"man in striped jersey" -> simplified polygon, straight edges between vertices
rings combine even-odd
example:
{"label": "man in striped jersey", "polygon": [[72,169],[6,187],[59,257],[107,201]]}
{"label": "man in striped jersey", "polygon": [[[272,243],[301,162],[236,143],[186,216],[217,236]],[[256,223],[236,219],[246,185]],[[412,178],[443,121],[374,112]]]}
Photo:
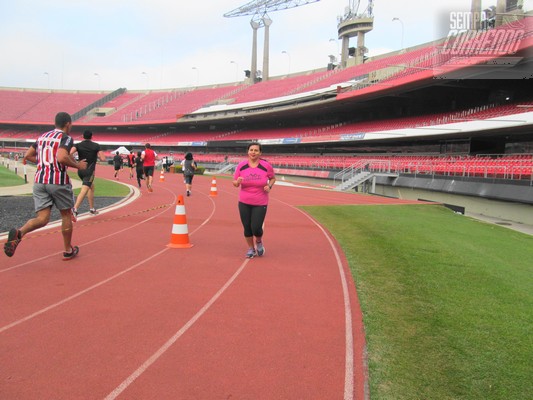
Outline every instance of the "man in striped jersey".
{"label": "man in striped jersey", "polygon": [[52,204],[61,211],[62,233],[64,247],[63,260],[70,260],[78,254],[79,248],[71,244],[73,225],[72,207],[74,206],[74,197],[71,183],[67,171],[68,167],[84,170],[88,167],[85,159],[78,162],[69,154],[74,143],[69,135],[72,125],[71,116],[65,112],[59,112],[55,118],[55,129],[41,135],[33,145],[29,148],[24,157],[24,163],[28,161],[37,164],[33,188],[33,196],[35,207],[36,217],[29,220],[19,229],[14,228],[9,231],[8,239],[4,246],[4,251],[7,256],[12,257],[23,236],[28,233],[47,225],[50,219]]}

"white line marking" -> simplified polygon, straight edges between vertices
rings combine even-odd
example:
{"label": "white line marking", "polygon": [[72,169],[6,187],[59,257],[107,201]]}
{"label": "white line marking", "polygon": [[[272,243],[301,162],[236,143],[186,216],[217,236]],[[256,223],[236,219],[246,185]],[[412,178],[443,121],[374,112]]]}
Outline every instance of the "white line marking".
{"label": "white line marking", "polygon": [[113,400],[118,396],[126,389],[143,373],[167,351],[174,343],[194,325],[196,321],[204,315],[207,311],[237,278],[242,272],[250,259],[246,259],[236,272],[202,308],[180,329],[161,347],[151,356],[135,371],[127,378],[104,399],[107,400]]}
{"label": "white line marking", "polygon": [[5,331],[44,313],[60,306],[82,295],[99,287],[132,270],[158,256],[170,248],[166,248],[130,267],[100,282],[74,294],[44,308],[14,322],[0,328],[0,333]]}
{"label": "white line marking", "polygon": [[346,344],[345,367],[345,376],[344,399],[349,400],[353,399],[354,383],[353,379],[354,369],[354,354],[352,316],[351,307],[347,282],[340,256],[332,240],[324,228],[309,216],[308,216],[319,228],[327,239],[334,253],[336,258],[343,291],[343,295],[345,312],[345,332]]}
{"label": "white line marking", "polygon": [[276,199],[278,201],[296,210],[304,215],[317,226],[327,239],[334,254],[336,259],[342,286],[344,303],[345,325],[345,373],[344,396],[344,400],[353,400],[354,384],[354,348],[353,337],[352,314],[350,301],[348,287],[341,258],[333,241],[327,231],[314,219],[303,211],[289,204]]}
{"label": "white line marking", "polygon": [[[134,269],[167,251],[170,248],[166,247],[164,249],[128,268],[106,279],[68,297],[58,302],[52,304],[25,317],[11,323],[0,328],[0,333],[1,333],[31,319],[60,306],[111,281]],[[151,220],[152,219],[167,211],[168,210],[163,210],[158,214],[127,228],[113,233],[105,237],[101,237],[92,241],[85,243],[85,245],[96,242],[117,234]],[[213,208],[211,214],[205,219],[203,223],[194,230],[190,235],[197,231],[207,224],[210,221],[214,214],[216,209],[216,203],[212,200]],[[18,266],[29,264],[30,262],[22,264]],[[39,261],[37,260],[33,260],[32,262]]]}
{"label": "white line marking", "polygon": [[[166,212],[168,209],[163,209],[162,211],[155,215],[142,221],[115,232],[106,236],[102,236],[90,241],[84,243],[79,245],[80,247],[100,241],[121,233],[134,228],[151,220]],[[62,254],[62,252],[55,252],[39,258],[35,259],[4,269],[0,270],[0,273],[6,272],[15,269],[40,261],[53,256]],[[48,225],[34,232],[40,232],[44,230],[62,225],[60,221],[56,221],[56,222]],[[174,202],[176,198],[175,196]]]}
{"label": "white line marking", "polygon": [[[166,209],[153,216],[135,224],[127,227],[119,231],[117,231],[105,236],[101,236],[96,239],[80,244],[80,248],[81,247],[103,240],[112,237],[116,235],[134,228],[151,220],[157,217],[161,214],[167,211]],[[6,272],[11,270],[25,266],[45,259],[57,255],[62,254],[62,252],[55,252],[42,257],[25,262],[2,270],[0,270],[0,273]]]}
{"label": "white line marking", "polygon": [[[130,187],[130,192],[127,196],[108,206],[98,209],[100,215],[105,214],[121,207],[123,207],[129,204],[135,200],[140,197],[140,193],[137,189],[132,186],[127,184],[122,184]],[[61,226],[61,219],[48,223],[45,227],[39,228],[39,232],[59,227]],[[78,221],[91,219],[95,217],[89,215],[89,212],[83,214],[78,217]],[[8,232],[4,232],[6,233],[0,234],[0,241],[7,240]]]}

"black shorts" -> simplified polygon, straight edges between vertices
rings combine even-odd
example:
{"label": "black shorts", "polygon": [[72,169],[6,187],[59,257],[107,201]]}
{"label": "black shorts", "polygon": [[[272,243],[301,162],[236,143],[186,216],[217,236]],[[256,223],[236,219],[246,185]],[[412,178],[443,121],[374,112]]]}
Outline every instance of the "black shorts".
{"label": "black shorts", "polygon": [[144,174],[147,176],[153,176],[155,166],[144,166],[143,168],[144,170]]}
{"label": "black shorts", "polygon": [[92,168],[88,168],[84,170],[78,170],[78,175],[79,177],[82,181],[82,185],[91,187],[93,183],[95,176],[95,170]]}
{"label": "black shorts", "polygon": [[192,183],[194,176],[195,175],[184,175],[184,180],[186,184],[192,184]]}

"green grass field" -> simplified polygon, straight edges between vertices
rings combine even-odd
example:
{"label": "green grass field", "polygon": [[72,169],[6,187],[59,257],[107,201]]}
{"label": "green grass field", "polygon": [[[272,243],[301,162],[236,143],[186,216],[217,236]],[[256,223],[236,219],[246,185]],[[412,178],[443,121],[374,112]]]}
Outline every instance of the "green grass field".
{"label": "green grass field", "polygon": [[[15,174],[12,165],[9,169],[4,166],[0,166],[0,187],[4,187],[17,186],[25,184],[25,182],[23,178]],[[20,164],[18,168],[21,168]]]}
{"label": "green grass field", "polygon": [[504,228],[479,222],[436,205],[407,205],[403,206],[354,206],[304,207],[313,216],[332,232],[345,252],[355,281],[364,317],[368,354],[370,397],[376,399],[533,399],[533,237]]}
{"label": "green grass field", "polygon": [[[129,193],[129,188],[126,186],[109,180],[103,179],[96,177],[94,181],[95,189],[95,196],[106,197],[126,197]],[[76,174],[70,174],[72,179],[79,179]],[[77,188],[78,189],[74,189],[74,194],[78,195],[81,189]]]}

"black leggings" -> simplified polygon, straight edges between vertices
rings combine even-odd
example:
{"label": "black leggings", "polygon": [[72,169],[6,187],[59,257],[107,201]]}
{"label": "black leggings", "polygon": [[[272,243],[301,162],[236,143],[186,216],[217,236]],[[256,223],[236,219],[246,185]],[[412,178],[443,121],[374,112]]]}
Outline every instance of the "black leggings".
{"label": "black leggings", "polygon": [[143,177],[144,171],[140,169],[136,169],[136,174],[138,185],[141,186],[141,181]]}
{"label": "black leggings", "polygon": [[244,229],[244,237],[250,237],[254,236],[257,237],[263,237],[263,225],[267,210],[267,206],[255,206],[246,204],[239,202],[238,204],[241,221]]}

